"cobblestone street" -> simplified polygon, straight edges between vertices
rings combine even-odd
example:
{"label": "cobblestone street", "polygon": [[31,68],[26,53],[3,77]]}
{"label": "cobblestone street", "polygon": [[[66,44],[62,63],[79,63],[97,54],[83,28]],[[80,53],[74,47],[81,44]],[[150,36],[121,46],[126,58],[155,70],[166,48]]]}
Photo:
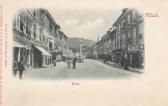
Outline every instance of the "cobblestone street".
{"label": "cobblestone street", "polygon": [[104,78],[108,79],[115,78],[124,78],[132,76],[139,75],[136,73],[127,71],[113,67],[110,66],[102,63],[102,62],[94,60],[85,59],[85,62],[83,63],[77,63],[77,69],[69,69],[67,68],[67,64],[64,62],[59,62],[56,67],[52,66],[49,66],[45,68],[39,68],[31,70],[27,70],[24,72],[23,79],[27,79],[31,78],[38,79],[77,79],[99,79]]}

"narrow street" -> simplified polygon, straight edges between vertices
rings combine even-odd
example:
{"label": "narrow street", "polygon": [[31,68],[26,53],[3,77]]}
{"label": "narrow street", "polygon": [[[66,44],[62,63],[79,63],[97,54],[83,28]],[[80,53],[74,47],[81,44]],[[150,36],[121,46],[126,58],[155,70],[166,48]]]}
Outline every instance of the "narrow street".
{"label": "narrow street", "polygon": [[26,70],[23,75],[23,79],[46,79],[44,80],[49,79],[103,79],[120,78],[126,78],[138,75],[138,74],[133,72],[127,71],[110,66],[107,65],[102,63],[102,62],[94,60],[85,59],[85,62],[83,63],[77,63],[77,69],[69,69],[67,68],[67,64],[64,62],[59,62],[56,67],[52,66],[49,66],[45,68],[39,68],[30,70]]}

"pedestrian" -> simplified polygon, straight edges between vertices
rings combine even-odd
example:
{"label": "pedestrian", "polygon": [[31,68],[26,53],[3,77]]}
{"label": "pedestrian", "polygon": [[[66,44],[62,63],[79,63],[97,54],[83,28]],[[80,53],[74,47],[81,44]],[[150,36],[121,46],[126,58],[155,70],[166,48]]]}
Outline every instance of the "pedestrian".
{"label": "pedestrian", "polygon": [[133,64],[133,58],[131,53],[130,55],[129,66],[133,67],[132,62]]}
{"label": "pedestrian", "polygon": [[16,60],[15,60],[13,64],[13,75],[16,76],[18,69],[18,65],[16,64],[18,64]]}
{"label": "pedestrian", "polygon": [[73,60],[74,59],[70,58],[70,69],[72,66]]}
{"label": "pedestrian", "polygon": [[77,69],[76,68],[77,57],[74,57],[73,60],[73,69]]}
{"label": "pedestrian", "polygon": [[125,70],[129,70],[128,63],[129,60],[128,59],[127,54],[125,54],[124,59],[124,68]]}
{"label": "pedestrian", "polygon": [[121,60],[121,58],[118,58],[118,67],[120,68],[122,63]]}
{"label": "pedestrian", "polygon": [[71,59],[69,58],[67,59],[68,69],[70,69]]}
{"label": "pedestrian", "polygon": [[56,66],[56,60],[53,60],[53,66]]}
{"label": "pedestrian", "polygon": [[19,74],[19,78],[22,79],[23,72],[25,69],[23,62],[24,61],[20,61],[19,63],[18,61],[18,68]]}

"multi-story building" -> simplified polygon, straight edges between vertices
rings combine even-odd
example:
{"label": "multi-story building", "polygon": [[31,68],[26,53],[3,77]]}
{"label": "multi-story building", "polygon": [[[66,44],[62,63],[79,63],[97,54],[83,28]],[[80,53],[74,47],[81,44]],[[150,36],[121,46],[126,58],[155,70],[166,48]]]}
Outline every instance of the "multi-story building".
{"label": "multi-story building", "polygon": [[[129,62],[129,65],[133,67],[137,67],[139,68],[143,67],[144,61],[144,36],[143,38],[144,32],[144,20],[142,14],[141,14],[135,9],[130,9],[126,8],[122,10],[122,13],[112,26],[108,32],[101,38],[100,42],[96,43],[98,44],[98,49],[97,49],[99,57],[100,58],[104,57],[103,58],[107,57],[111,59],[119,62],[123,65],[122,61],[124,58],[124,56],[128,58]],[[109,56],[110,55],[112,56]]]}
{"label": "multi-story building", "polygon": [[134,67],[143,67],[144,55],[144,41],[143,37],[144,33],[143,31],[144,27],[144,22],[142,14],[141,14],[135,9],[129,9],[127,8],[122,10],[123,11],[119,18],[118,17],[117,21],[112,25],[116,27],[116,48],[117,56],[119,56],[122,60],[124,57],[124,56],[128,57],[129,61],[129,64]]}
{"label": "multi-story building", "polygon": [[[40,17],[44,15],[45,11],[40,9],[33,9],[29,10],[27,9],[23,9],[19,11],[18,11],[14,18],[13,23],[14,44],[14,60],[17,61],[23,61],[26,66],[41,67],[43,63],[43,55],[48,56],[49,59],[50,57],[50,56],[49,52],[45,49],[43,48],[47,48],[47,43],[48,43],[47,39],[49,39],[44,37],[46,36],[43,36],[43,31],[42,17]],[[44,43],[42,42],[46,42],[46,44]],[[44,38],[46,39],[43,39]]]}
{"label": "multi-story building", "polygon": [[[60,54],[60,58],[63,51],[61,51],[63,47],[62,48],[62,36],[64,35],[59,34],[60,30],[60,26],[56,24],[56,23],[50,14],[46,9],[21,9],[15,14],[13,22],[14,45],[13,56],[14,54],[13,59],[15,61],[23,61],[25,66],[28,67],[41,67],[44,65],[51,64],[51,61],[57,59],[56,57]],[[68,37],[64,38],[63,39],[68,39],[66,38]]]}
{"label": "multi-story building", "polygon": [[107,31],[107,32],[101,39],[101,40],[96,43],[97,49],[98,58],[103,59],[107,58],[105,59],[109,60],[112,60],[113,55],[114,57],[114,52],[116,47],[115,40],[116,35],[116,31],[114,27],[112,27],[112,29],[111,27],[109,31]]}
{"label": "multi-story building", "polygon": [[93,59],[97,59],[98,57],[98,42],[97,42],[91,46],[91,58]]}
{"label": "multi-story building", "polygon": [[64,61],[66,58],[67,56],[68,58],[69,52],[68,54],[69,50],[69,48],[68,37],[63,33],[65,32],[60,31],[60,35],[61,45],[61,53],[62,53],[61,57]]}

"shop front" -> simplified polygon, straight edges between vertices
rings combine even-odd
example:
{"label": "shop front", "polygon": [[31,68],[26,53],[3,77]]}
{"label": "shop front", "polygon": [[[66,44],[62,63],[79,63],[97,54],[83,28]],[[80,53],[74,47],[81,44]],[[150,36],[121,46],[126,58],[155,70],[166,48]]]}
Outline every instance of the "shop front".
{"label": "shop front", "polygon": [[138,46],[139,58],[139,68],[144,68],[144,44],[140,43]]}
{"label": "shop front", "polygon": [[117,64],[121,64],[122,63],[123,53],[122,49],[115,49],[117,50],[113,50],[113,52],[115,59],[114,59]]}
{"label": "shop front", "polygon": [[38,67],[42,67],[42,66],[51,64],[51,57],[52,57],[49,52],[47,52],[44,48],[37,46],[32,45],[32,56],[33,60],[32,58],[33,62],[33,67],[38,68]]}
{"label": "shop front", "polygon": [[30,57],[30,53],[31,51],[29,47],[28,46],[27,44],[26,46],[22,44],[15,41],[14,40],[13,47],[13,63],[16,62],[14,63],[22,61],[25,67],[26,68],[30,67],[30,60],[31,62]]}
{"label": "shop front", "polygon": [[143,68],[144,66],[144,50],[142,45],[140,46],[141,45],[138,45],[134,46],[128,47],[128,51],[129,65],[134,68]]}
{"label": "shop front", "polygon": [[57,61],[57,62],[62,60],[62,52],[58,51],[53,51],[52,54],[52,60],[55,61],[53,60]]}

